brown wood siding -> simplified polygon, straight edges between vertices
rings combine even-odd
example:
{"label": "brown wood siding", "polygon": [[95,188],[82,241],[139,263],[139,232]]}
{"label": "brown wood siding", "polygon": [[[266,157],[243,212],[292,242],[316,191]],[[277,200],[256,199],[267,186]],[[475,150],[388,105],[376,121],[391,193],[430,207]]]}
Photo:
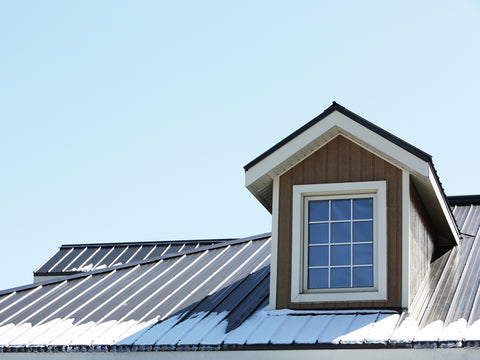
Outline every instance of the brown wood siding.
{"label": "brown wood siding", "polygon": [[[372,308],[384,307],[393,308],[401,307],[402,261],[402,171],[396,167],[342,136],[338,136],[317,151],[285,173],[280,176],[279,189],[279,212],[277,280],[277,308],[305,309]],[[386,179],[387,185],[387,282],[387,301],[373,301],[306,303],[291,303],[290,298],[291,288],[292,214],[292,190],[294,185],[368,181],[381,181]]]}
{"label": "brown wood siding", "polygon": [[413,182],[410,182],[410,261],[409,299],[409,303],[411,303],[421,283],[430,269],[430,265],[433,257],[435,240],[435,233],[423,204]]}

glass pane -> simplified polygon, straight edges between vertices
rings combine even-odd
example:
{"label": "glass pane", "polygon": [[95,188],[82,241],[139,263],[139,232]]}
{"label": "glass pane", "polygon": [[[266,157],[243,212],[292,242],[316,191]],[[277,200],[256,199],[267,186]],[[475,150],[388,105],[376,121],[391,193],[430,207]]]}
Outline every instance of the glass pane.
{"label": "glass pane", "polygon": [[317,244],[328,243],[329,234],[328,231],[329,227],[328,223],[317,223],[313,224],[309,224],[309,244]]}
{"label": "glass pane", "polygon": [[310,201],[309,204],[309,221],[328,221],[329,219],[329,202],[327,201]]}
{"label": "glass pane", "polygon": [[327,246],[310,246],[309,249],[309,260],[308,265],[311,266],[328,266],[329,247]]}
{"label": "glass pane", "polygon": [[332,223],[331,226],[331,242],[334,243],[343,243],[347,242],[350,243],[351,241],[351,233],[350,235],[351,227],[351,223],[349,222],[343,222],[339,223]]}
{"label": "glass pane", "polygon": [[332,288],[347,287],[351,287],[351,281],[350,277],[351,273],[351,269],[349,268],[332,268],[331,271],[331,278],[330,287]]}
{"label": "glass pane", "polygon": [[354,267],[353,270],[353,286],[356,287],[372,287],[373,285],[373,267],[369,266],[370,267]]}
{"label": "glass pane", "polygon": [[332,245],[331,248],[331,266],[346,265],[350,265],[351,263],[351,246],[349,245]]}
{"label": "glass pane", "polygon": [[308,288],[310,289],[321,288],[328,288],[328,269],[309,269],[308,272]]}
{"label": "glass pane", "polygon": [[372,242],[373,240],[373,222],[371,221],[362,221],[360,222],[354,222],[353,225],[353,241],[356,242]]}
{"label": "glass pane", "polygon": [[347,199],[348,200],[333,200],[331,203],[332,209],[331,220],[347,220],[351,219],[351,200]]}
{"label": "glass pane", "polygon": [[354,199],[353,202],[353,218],[356,219],[373,219],[373,200],[372,198],[369,198],[365,199]]}
{"label": "glass pane", "polygon": [[353,264],[356,265],[369,265],[373,264],[373,251],[372,244],[354,244],[353,247]]}

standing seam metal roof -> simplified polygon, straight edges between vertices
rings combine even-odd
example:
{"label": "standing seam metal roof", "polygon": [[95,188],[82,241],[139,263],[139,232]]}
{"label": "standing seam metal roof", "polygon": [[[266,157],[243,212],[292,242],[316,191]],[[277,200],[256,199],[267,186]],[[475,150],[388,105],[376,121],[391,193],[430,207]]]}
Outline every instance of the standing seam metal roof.
{"label": "standing seam metal roof", "polygon": [[54,281],[18,288],[0,293],[0,351],[145,351],[322,348],[455,347],[479,347],[480,340],[480,204],[451,204],[461,230],[475,235],[464,237],[458,246],[447,249],[437,255],[408,313],[385,309],[349,311],[320,311],[268,310],[270,243],[269,234],[229,242],[140,262],[68,277]]}
{"label": "standing seam metal roof", "polygon": [[167,241],[132,242],[110,243],[74,244],[63,245],[44,263],[34,271],[34,276],[68,275],[82,272],[111,267],[116,265],[127,264],[138,261],[153,259],[163,256],[191,249],[200,249],[204,247],[237,239],[211,239],[209,240]]}

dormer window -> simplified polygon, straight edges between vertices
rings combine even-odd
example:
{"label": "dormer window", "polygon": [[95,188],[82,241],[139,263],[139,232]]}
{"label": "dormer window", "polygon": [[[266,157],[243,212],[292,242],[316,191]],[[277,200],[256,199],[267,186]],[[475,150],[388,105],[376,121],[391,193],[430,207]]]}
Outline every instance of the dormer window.
{"label": "dormer window", "polygon": [[325,196],[313,196],[304,198],[305,214],[304,235],[306,270],[304,276],[304,289],[363,288],[373,288],[373,195],[366,197],[362,195],[350,195],[345,197]]}
{"label": "dormer window", "polygon": [[459,244],[459,233],[433,164],[431,156],[334,102],[328,109],[245,166],[247,187],[272,215],[272,237],[269,305],[271,309],[344,309],[409,307],[428,273],[436,247],[450,247]]}
{"label": "dormer window", "polygon": [[307,185],[293,186],[292,280],[292,302],[321,301],[382,300],[386,297],[386,181]]}

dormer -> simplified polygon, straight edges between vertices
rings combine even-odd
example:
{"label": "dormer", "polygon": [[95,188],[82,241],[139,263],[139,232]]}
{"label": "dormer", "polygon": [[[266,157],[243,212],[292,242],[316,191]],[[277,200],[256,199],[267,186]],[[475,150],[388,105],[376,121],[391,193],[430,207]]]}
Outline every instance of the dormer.
{"label": "dormer", "polygon": [[246,186],[272,215],[272,232],[270,302],[270,309],[334,309],[409,308],[421,282],[430,269],[430,264],[437,254],[459,244],[459,233],[434,167],[431,156],[373,124],[334,102],[320,115],[245,166]]}

